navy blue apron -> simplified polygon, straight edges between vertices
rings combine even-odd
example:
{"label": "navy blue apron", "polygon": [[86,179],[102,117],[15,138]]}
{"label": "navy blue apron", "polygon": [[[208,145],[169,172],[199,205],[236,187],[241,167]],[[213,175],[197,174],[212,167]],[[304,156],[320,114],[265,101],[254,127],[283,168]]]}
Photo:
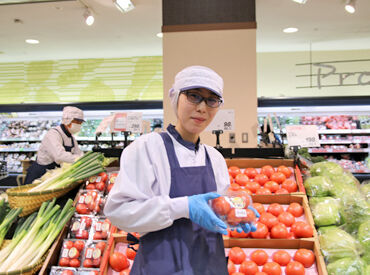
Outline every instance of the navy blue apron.
{"label": "navy blue apron", "polygon": [[[174,221],[173,225],[164,229],[144,235],[140,240],[140,245],[130,274],[135,275],[223,275],[228,275],[223,242],[222,235],[207,230],[194,223],[190,219],[182,218]],[[180,167],[171,137],[166,133],[160,133],[165,145],[170,166],[171,176],[170,198],[188,196],[216,191],[217,189],[211,162],[206,150],[206,165],[198,167]]]}
{"label": "navy blue apron", "polygon": [[[34,180],[40,178],[47,172],[45,171],[53,169],[60,166],[57,163],[53,162],[47,165],[42,165],[38,164],[36,159],[28,169],[27,172],[26,178],[24,184],[31,184]],[[53,128],[53,130],[55,130],[61,135],[63,144],[62,144],[66,152],[71,152],[75,145],[72,137],[71,135],[72,146],[66,146],[64,142],[63,136],[61,134],[57,129]]]}

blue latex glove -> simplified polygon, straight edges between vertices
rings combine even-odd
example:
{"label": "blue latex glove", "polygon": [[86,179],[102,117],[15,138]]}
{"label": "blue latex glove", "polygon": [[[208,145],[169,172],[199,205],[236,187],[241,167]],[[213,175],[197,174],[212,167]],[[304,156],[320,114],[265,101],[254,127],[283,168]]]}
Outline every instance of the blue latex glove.
{"label": "blue latex glove", "polygon": [[[240,233],[243,231],[246,233],[253,232],[255,232],[257,229],[254,223],[248,224],[250,223],[246,223],[244,224],[238,224],[240,225],[236,226],[236,230],[239,234]],[[252,210],[257,218],[261,217],[260,216],[260,215],[256,209],[252,206],[248,206],[248,209]]]}
{"label": "blue latex glove", "polygon": [[228,233],[226,229],[227,225],[223,221],[217,217],[208,204],[208,201],[217,198],[221,196],[216,193],[210,193],[202,194],[190,196],[188,197],[189,211],[189,216],[190,220],[199,225],[211,231],[227,235]]}

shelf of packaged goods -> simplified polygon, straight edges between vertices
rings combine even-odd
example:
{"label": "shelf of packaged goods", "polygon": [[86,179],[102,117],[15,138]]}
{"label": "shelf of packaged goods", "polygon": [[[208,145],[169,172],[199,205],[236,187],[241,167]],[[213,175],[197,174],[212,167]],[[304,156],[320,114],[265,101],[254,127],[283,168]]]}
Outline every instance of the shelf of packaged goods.
{"label": "shelf of packaged goods", "polygon": [[37,149],[32,149],[16,148],[7,148],[5,149],[0,149],[0,152],[7,153],[22,153],[37,152]]}
{"label": "shelf of packaged goods", "polygon": [[351,140],[320,140],[320,144],[368,144],[370,143],[370,139],[366,140],[358,140],[355,139]]}
{"label": "shelf of packaged goods", "polygon": [[[318,129],[318,134],[370,134],[370,129]],[[280,134],[280,130],[278,129],[274,129],[274,131],[276,134]],[[286,134],[286,129],[283,129],[283,134]]]}
{"label": "shelf of packaged goods", "polygon": [[344,150],[334,149],[309,149],[308,152],[311,153],[370,153],[370,149],[348,149]]}
{"label": "shelf of packaged goods", "polygon": [[0,142],[41,142],[41,140],[39,139],[32,139],[34,138],[28,139],[20,139],[16,138],[10,139],[2,138],[1,137]]}

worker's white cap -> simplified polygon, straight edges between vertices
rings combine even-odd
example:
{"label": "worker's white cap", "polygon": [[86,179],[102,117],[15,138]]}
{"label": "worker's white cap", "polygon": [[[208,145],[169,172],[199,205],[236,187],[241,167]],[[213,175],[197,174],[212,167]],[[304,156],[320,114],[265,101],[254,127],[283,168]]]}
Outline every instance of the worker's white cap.
{"label": "worker's white cap", "polygon": [[74,119],[85,123],[83,111],[80,109],[76,107],[71,106],[67,106],[63,108],[62,124],[67,125],[71,123]]}
{"label": "worker's white cap", "polygon": [[201,88],[205,88],[209,90],[218,96],[223,100],[223,80],[216,72],[211,69],[207,67],[201,66],[190,66],[185,68],[181,71],[175,76],[175,81],[172,87],[169,91],[169,96],[177,117],[177,104],[179,95],[181,91],[192,89]]}

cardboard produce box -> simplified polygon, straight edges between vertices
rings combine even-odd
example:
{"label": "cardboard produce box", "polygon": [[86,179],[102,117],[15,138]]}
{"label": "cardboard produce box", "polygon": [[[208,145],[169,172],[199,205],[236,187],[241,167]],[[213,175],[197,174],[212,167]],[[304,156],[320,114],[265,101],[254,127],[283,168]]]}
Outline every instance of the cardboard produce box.
{"label": "cardboard produce box", "polygon": [[241,159],[225,159],[226,163],[228,167],[232,166],[236,166],[240,168],[240,169],[244,169],[249,167],[254,168],[261,168],[265,165],[270,165],[275,168],[282,165],[289,167],[294,170],[294,178],[298,186],[298,191],[290,194],[306,194],[305,189],[303,185],[303,180],[300,172],[298,167],[294,165],[294,160],[292,159],[260,159],[254,158],[250,159],[245,158]]}

